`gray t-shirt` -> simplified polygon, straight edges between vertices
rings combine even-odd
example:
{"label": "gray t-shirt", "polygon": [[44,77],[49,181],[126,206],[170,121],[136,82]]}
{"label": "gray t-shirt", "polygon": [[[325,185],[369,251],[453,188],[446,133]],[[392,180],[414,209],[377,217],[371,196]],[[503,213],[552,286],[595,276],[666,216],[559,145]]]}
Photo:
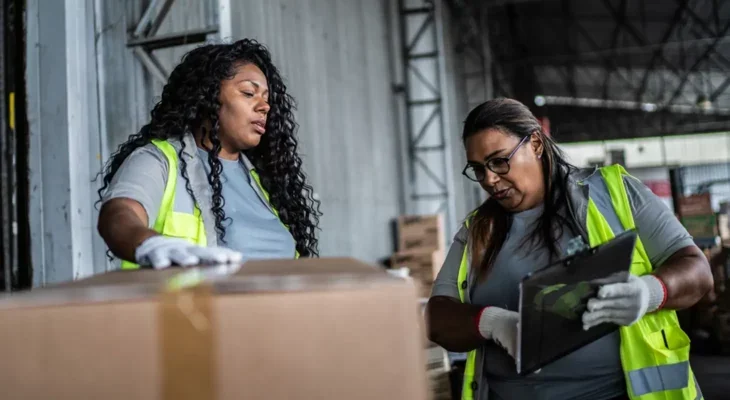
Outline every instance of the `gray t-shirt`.
{"label": "gray t-shirt", "polygon": [[[249,173],[242,162],[220,159],[223,166],[222,177],[222,195],[225,200],[223,208],[228,221],[224,223],[226,227],[225,246],[243,253],[244,261],[254,259],[293,258],[295,254],[295,240],[266,204],[264,199],[254,189]],[[138,201],[147,212],[150,228],[153,226],[158,214],[167,180],[168,166],[166,158],[155,146],[150,144],[135,150],[127,157],[115,175],[103,197],[104,202],[114,198],[128,198]],[[175,211],[192,212],[193,206],[192,201],[185,189],[185,182],[178,170],[175,204]],[[198,154],[208,173],[207,153],[199,150]]]}
{"label": "gray t-shirt", "polygon": [[[599,400],[608,399],[627,393],[619,357],[620,335],[615,333],[593,343],[543,368],[540,373],[524,377],[517,376],[514,360],[500,347],[490,341],[485,344],[485,374],[490,390],[490,400],[524,400],[554,399]],[[524,275],[548,264],[548,249],[535,249],[523,246],[523,239],[532,231],[532,225],[542,211],[542,207],[534,209],[513,215],[513,223],[507,239],[496,259],[487,281],[475,287],[472,292],[472,303],[484,306],[493,306],[518,311],[518,283]],[[652,263],[655,267],[660,265],[676,251],[693,243],[691,236],[661,200],[639,181],[631,177],[625,177],[625,181],[637,230]],[[458,299],[457,276],[467,236],[466,230],[462,229],[457,235],[444,264],[434,284],[432,296],[448,296]],[[606,218],[613,231],[617,233],[624,231],[611,205],[610,196],[600,174],[596,173],[588,181],[591,197],[600,211]],[[572,236],[567,230],[557,244],[562,253]]]}

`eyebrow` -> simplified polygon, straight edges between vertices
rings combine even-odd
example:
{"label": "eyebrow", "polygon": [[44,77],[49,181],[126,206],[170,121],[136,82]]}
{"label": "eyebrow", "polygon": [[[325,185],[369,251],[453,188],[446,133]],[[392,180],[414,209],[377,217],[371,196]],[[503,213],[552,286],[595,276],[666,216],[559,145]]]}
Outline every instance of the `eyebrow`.
{"label": "eyebrow", "polygon": [[[250,83],[253,85],[258,89],[262,88],[261,87],[261,84],[258,82],[253,80],[247,79],[243,79],[240,81],[241,83],[246,82]],[[268,88],[267,88],[263,90],[265,91],[263,92],[268,92]]]}
{"label": "eyebrow", "polygon": [[485,155],[484,160],[485,162],[492,158],[498,154],[507,150],[505,149],[501,149],[494,151],[486,156]]}

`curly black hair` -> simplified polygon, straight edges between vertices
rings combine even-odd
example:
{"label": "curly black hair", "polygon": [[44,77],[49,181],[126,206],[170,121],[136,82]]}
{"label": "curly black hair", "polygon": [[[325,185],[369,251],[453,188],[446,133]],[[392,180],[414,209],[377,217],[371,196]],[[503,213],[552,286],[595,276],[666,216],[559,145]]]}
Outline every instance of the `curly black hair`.
{"label": "curly black hair", "polygon": [[[208,150],[210,171],[208,179],[212,189],[212,211],[215,216],[215,225],[219,238],[225,243],[226,220],[220,176],[223,167],[218,157],[221,148],[218,119],[220,104],[219,98],[221,82],[234,76],[238,67],[250,63],[259,67],[268,81],[270,110],[267,117],[266,130],[258,146],[244,152],[256,168],[263,186],[270,193],[270,203],[278,212],[281,220],[289,229],[296,242],[296,248],[302,257],[318,256],[318,240],[316,236],[320,214],[320,202],[313,197],[313,188],[308,184],[302,169],[302,161],[298,153],[297,126],[293,113],[295,105],[266,47],[254,40],[246,39],[229,44],[210,44],[199,47],[184,55],[181,62],[172,72],[164,88],[160,99],[151,112],[151,120],[117,149],[103,170],[103,185],[98,191],[100,198],[124,160],[136,149],[149,143],[154,139],[182,139],[186,132],[196,132],[202,129],[212,145]],[[179,154],[181,169],[188,193],[194,198],[189,182],[185,160],[182,156],[184,145]]]}

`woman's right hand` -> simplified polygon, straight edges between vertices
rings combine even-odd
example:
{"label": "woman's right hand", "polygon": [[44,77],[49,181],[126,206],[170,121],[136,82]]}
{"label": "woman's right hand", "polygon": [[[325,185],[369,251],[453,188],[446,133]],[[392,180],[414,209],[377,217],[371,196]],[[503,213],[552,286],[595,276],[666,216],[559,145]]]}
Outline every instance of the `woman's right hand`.
{"label": "woman's right hand", "polygon": [[519,320],[519,313],[495,307],[486,307],[481,312],[478,319],[478,328],[479,332],[485,339],[492,340],[502,347],[514,358],[516,353],[517,341],[517,327]]}
{"label": "woman's right hand", "polygon": [[222,247],[204,247],[192,244],[184,239],[168,237],[157,235],[145,240],[135,251],[135,258],[137,263],[141,265],[151,265],[156,269],[161,269],[166,268],[174,264],[182,266],[189,266],[201,264],[217,264],[236,263],[242,261],[242,254],[238,252]]}

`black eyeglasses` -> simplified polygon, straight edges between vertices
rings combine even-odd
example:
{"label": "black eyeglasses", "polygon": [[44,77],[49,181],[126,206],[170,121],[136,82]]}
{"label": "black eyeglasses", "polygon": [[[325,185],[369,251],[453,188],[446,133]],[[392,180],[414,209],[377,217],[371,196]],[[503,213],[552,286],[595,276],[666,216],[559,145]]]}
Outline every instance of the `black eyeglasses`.
{"label": "black eyeglasses", "polygon": [[517,151],[527,140],[530,136],[529,135],[524,137],[511,153],[507,157],[501,158],[492,158],[483,164],[479,163],[468,163],[462,172],[463,175],[474,182],[480,182],[486,178],[486,168],[497,174],[502,175],[509,173],[510,169],[509,161]]}

